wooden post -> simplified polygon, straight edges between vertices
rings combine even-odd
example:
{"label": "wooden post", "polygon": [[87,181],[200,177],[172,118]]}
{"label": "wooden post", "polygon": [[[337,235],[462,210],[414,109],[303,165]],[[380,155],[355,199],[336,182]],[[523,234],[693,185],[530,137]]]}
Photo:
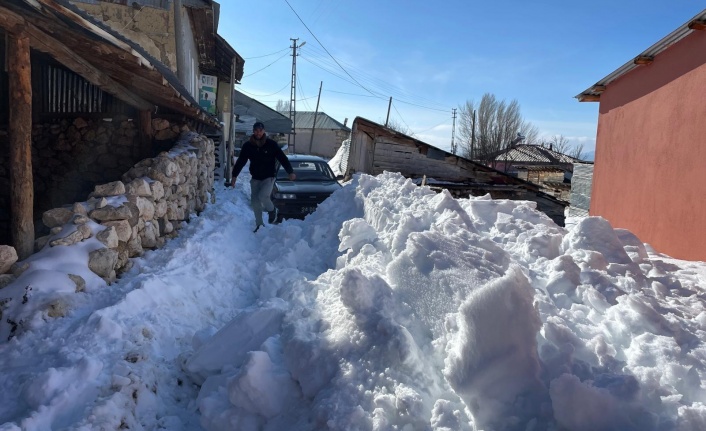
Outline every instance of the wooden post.
{"label": "wooden post", "polygon": [[8,39],[8,65],[10,106],[9,115],[11,207],[12,214],[11,221],[11,233],[13,244],[17,252],[19,260],[23,260],[33,254],[35,237],[33,215],[34,193],[33,184],[31,150],[32,146],[32,96],[30,50],[29,38],[23,34],[16,34],[10,33]]}
{"label": "wooden post", "polygon": [[152,133],[152,112],[147,110],[143,111],[139,111],[139,120],[140,152],[141,159],[149,158],[154,156],[152,142],[153,144]]}

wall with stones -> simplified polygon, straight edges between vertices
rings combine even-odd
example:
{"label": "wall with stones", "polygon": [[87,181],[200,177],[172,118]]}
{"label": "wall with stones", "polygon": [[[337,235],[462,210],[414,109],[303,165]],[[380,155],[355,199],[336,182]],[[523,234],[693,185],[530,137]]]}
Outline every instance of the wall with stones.
{"label": "wall with stones", "polygon": [[[119,180],[126,171],[142,158],[154,155],[147,153],[138,136],[138,123],[125,116],[117,116],[111,119],[96,119],[78,118],[35,124],[33,128],[32,158],[35,196],[34,207],[36,236],[44,235],[49,232],[41,222],[41,216],[44,211],[71,202],[83,200],[92,191],[95,184]],[[0,131],[0,244],[10,244],[10,188],[9,143],[6,131]],[[179,134],[190,129],[186,125],[172,124],[164,119],[153,119],[153,148],[155,152],[171,148]]]}
{"label": "wall with stones", "polygon": [[[90,253],[88,267],[109,283],[115,280],[117,274],[129,268],[130,262],[129,258],[142,255],[145,249],[154,249],[162,246],[168,238],[175,236],[182,223],[205,208],[208,203],[216,200],[213,192],[214,176],[214,142],[208,138],[193,132],[183,132],[171,150],[162,152],[155,157],[142,160],[126,171],[118,181],[96,185],[86,199],[70,205],[53,208],[42,213],[42,221],[50,231],[48,235],[38,238],[35,243],[37,252],[49,247],[69,246],[94,237],[105,246]],[[0,267],[6,274],[0,275],[0,288],[10,283],[29,267],[16,261],[17,257],[10,246],[0,246]],[[83,280],[76,280],[78,287]]]}

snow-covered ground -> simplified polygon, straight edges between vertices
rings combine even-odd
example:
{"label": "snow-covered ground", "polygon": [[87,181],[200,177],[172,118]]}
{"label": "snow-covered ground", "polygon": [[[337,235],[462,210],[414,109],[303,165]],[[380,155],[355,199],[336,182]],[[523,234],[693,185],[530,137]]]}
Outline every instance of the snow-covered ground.
{"label": "snow-covered ground", "polygon": [[[249,183],[244,173],[234,190],[217,185],[217,202],[181,229],[179,237],[137,259],[132,269],[109,286],[83,268],[92,240],[55,253],[44,250],[33,257],[30,269],[16,282],[0,291],[0,300],[11,296],[24,305],[5,310],[1,329],[7,334],[7,320],[24,322],[14,337],[0,345],[0,430],[404,430],[706,430],[706,336],[706,264],[674,260],[653,251],[628,231],[613,228],[602,218],[574,220],[570,229],[559,228],[530,203],[479,198],[459,200],[415,185],[396,174],[356,176],[304,221],[289,220],[253,233],[254,219],[248,205]],[[88,281],[85,291],[77,293],[66,272],[83,275]]]}

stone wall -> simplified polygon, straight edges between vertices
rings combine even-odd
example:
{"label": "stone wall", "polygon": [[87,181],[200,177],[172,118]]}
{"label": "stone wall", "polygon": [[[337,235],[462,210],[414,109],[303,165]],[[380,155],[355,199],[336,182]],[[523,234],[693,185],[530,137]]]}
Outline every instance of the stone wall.
{"label": "stone wall", "polygon": [[[128,170],[119,181],[96,185],[85,201],[76,202],[72,205],[57,207],[43,213],[42,220],[51,234],[38,238],[35,243],[35,250],[40,251],[48,247],[69,246],[94,237],[105,246],[90,253],[88,267],[110,284],[118,274],[130,267],[130,257],[141,256],[145,249],[160,248],[168,238],[173,237],[184,222],[204,209],[207,203],[216,200],[213,193],[214,173],[214,142],[208,138],[193,132],[184,132],[171,150],[141,161]],[[0,275],[0,287],[9,284],[29,266],[16,262],[17,257],[10,246],[0,246],[0,268],[9,273]],[[77,288],[84,280],[76,280]]]}
{"label": "stone wall", "polygon": [[[124,115],[108,119],[96,119],[78,118],[35,124],[33,128],[32,158],[35,200],[34,207],[36,237],[48,233],[41,222],[41,214],[46,210],[72,202],[83,200],[92,191],[95,184],[119,180],[128,169],[141,159],[151,156],[140,142],[137,123]],[[6,131],[0,131],[0,244],[10,244],[10,188],[9,143]],[[171,123],[164,119],[154,119],[153,125],[155,149],[170,148],[181,132],[188,130],[187,126]]]}
{"label": "stone wall", "polygon": [[[85,202],[75,203],[72,208],[55,208],[44,213],[43,222],[62,238],[56,239],[51,235],[37,239],[37,249],[48,246],[67,245],[89,238],[91,229],[82,230],[80,226],[91,220],[106,227],[96,236],[106,247],[92,252],[89,261],[89,268],[109,282],[113,281],[117,273],[129,267],[129,258],[141,255],[145,249],[161,248],[167,238],[173,237],[183,222],[203,210],[209,201],[213,200],[214,145],[212,140],[193,132],[183,133],[173,149],[138,163],[122,176],[122,180],[97,186]],[[77,226],[74,232],[65,237],[62,230],[75,228],[67,223]]]}

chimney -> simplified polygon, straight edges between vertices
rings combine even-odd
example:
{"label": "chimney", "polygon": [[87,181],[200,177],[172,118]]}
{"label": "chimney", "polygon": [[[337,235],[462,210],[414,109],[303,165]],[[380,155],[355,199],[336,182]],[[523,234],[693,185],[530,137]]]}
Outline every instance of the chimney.
{"label": "chimney", "polygon": [[344,120],[344,123],[343,124],[345,128],[347,125],[348,118],[346,117]]}

